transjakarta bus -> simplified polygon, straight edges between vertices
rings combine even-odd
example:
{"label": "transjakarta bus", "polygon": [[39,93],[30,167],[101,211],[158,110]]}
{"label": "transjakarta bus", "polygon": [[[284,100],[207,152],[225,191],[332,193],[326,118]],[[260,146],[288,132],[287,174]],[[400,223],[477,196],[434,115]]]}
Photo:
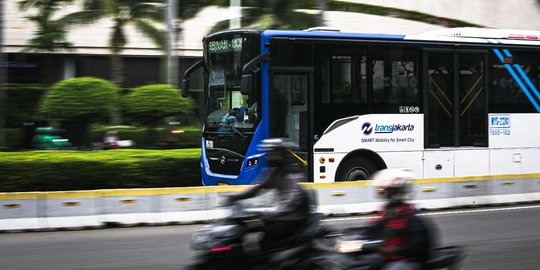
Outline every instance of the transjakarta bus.
{"label": "transjakarta bus", "polygon": [[293,31],[240,29],[216,33],[203,38],[205,58],[186,71],[183,89],[185,96],[189,88],[189,75],[198,68],[204,67],[204,105],[206,116],[202,139],[201,169],[203,185],[234,184],[251,184],[265,163],[263,156],[256,147],[264,138],[285,137],[297,143],[300,148],[291,153],[306,165],[310,181],[318,182],[347,181],[369,179],[374,172],[383,168],[406,167],[422,178],[443,178],[540,172],[540,31],[457,28],[414,35],[359,34],[317,30]]}

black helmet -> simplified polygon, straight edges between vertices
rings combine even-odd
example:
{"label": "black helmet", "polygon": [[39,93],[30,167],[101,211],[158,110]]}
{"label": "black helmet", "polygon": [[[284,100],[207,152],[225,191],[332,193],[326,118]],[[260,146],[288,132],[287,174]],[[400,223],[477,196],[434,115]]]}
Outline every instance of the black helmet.
{"label": "black helmet", "polygon": [[268,161],[270,166],[278,166],[291,165],[296,163],[296,161],[291,153],[288,152],[291,150],[297,148],[296,144],[285,138],[272,138],[263,140],[258,146],[258,150],[264,153],[267,161]]}

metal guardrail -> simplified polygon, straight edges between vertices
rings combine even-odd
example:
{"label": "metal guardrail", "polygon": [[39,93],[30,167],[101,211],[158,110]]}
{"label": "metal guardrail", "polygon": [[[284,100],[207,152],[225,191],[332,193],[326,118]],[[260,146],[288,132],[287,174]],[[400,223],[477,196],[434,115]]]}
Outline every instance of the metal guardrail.
{"label": "metal guardrail", "polygon": [[[0,193],[0,231],[48,230],[76,228],[92,228],[105,226],[109,224],[129,225],[146,224],[151,225],[195,223],[216,219],[224,216],[227,210],[220,207],[222,198],[220,194],[239,192],[248,186],[215,186],[208,187],[100,190],[81,191],[49,192]],[[540,173],[489,176],[423,179],[415,180],[413,187],[414,201],[419,208],[428,209],[440,209],[469,206],[540,201]],[[371,181],[356,181],[358,182],[308,183],[303,184],[308,188],[316,190],[319,204],[317,211],[329,215],[343,215],[368,213],[379,209],[381,202],[376,191],[371,185]],[[268,193],[247,201],[254,208],[268,208],[273,206],[274,198],[273,193]]]}

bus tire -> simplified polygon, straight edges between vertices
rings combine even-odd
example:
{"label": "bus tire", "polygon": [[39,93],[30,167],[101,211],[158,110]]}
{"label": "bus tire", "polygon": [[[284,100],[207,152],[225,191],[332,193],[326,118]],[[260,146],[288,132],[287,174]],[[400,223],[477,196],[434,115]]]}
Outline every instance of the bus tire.
{"label": "bus tire", "polygon": [[356,157],[348,158],[338,167],[340,167],[336,175],[336,181],[346,181],[367,180],[371,178],[372,174],[376,172],[378,169],[374,162],[367,158],[362,156]]}

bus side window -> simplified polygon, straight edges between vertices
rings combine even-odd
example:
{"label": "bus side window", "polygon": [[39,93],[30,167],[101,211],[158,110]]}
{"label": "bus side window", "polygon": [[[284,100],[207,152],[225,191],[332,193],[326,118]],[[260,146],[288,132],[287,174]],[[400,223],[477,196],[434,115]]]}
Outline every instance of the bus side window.
{"label": "bus side window", "polygon": [[[489,85],[490,93],[489,91],[490,112],[503,113],[533,113],[537,111],[519,84],[515,80],[511,74],[495,53],[491,53],[490,56],[489,76],[490,80]],[[510,50],[512,56],[511,60],[514,65],[518,65],[526,76],[528,81],[522,81],[529,86],[529,81],[536,89],[540,88],[540,57],[540,53],[516,50]],[[522,76],[524,80],[526,78]]]}
{"label": "bus side window", "polygon": [[361,54],[355,53],[341,53],[338,51],[329,56],[325,59],[323,59],[323,65],[322,69],[323,73],[323,103],[365,103],[367,102],[366,55],[362,51]]}
{"label": "bus side window", "polygon": [[373,98],[374,112],[399,113],[399,107],[404,105],[413,106],[419,106],[418,72],[417,57],[417,51],[414,49],[408,49],[397,47],[378,47],[373,50],[372,74]]}

